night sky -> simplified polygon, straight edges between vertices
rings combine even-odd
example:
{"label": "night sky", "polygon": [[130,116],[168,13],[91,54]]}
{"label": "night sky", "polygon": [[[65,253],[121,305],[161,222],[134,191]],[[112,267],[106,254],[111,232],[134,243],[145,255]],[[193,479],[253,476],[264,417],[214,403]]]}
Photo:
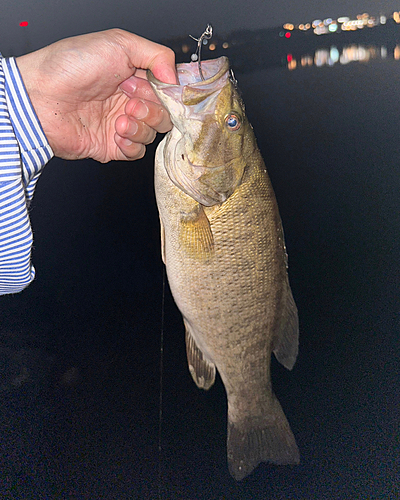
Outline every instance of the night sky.
{"label": "night sky", "polygon": [[[307,0],[300,2],[293,0],[281,0],[273,2],[262,0],[218,0],[188,1],[172,0],[165,2],[158,0],[137,1],[125,0],[100,0],[94,3],[87,0],[66,2],[54,0],[38,0],[34,2],[27,0],[8,1],[2,11],[0,21],[0,50],[7,55],[19,55],[23,52],[34,50],[64,37],[116,27],[124,28],[153,40],[160,40],[189,33],[195,36],[202,33],[207,23],[211,23],[216,31],[222,34],[241,28],[252,29],[279,26],[286,22],[303,23],[326,17],[353,16],[367,11],[370,15],[389,14],[400,7],[397,0],[341,0],[334,2],[327,0]],[[18,23],[26,19],[30,25],[24,29],[20,28]]]}

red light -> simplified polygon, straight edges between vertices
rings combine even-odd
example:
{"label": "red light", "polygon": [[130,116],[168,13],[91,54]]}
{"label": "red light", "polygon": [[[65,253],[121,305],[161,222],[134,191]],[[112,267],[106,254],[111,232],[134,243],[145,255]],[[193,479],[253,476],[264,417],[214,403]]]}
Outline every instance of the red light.
{"label": "red light", "polygon": [[19,26],[24,27],[28,26],[28,21],[21,21],[19,24]]}
{"label": "red light", "polygon": [[292,54],[288,54],[287,57],[287,62],[291,62],[293,59],[293,58]]}
{"label": "red light", "polygon": [[291,33],[289,32],[288,31],[285,35],[286,38],[290,38],[291,37]]}

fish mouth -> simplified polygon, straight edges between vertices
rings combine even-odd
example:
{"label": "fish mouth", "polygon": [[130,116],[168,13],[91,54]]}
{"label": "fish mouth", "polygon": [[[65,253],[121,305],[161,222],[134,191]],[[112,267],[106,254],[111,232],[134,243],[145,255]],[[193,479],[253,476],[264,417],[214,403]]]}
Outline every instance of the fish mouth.
{"label": "fish mouth", "polygon": [[201,61],[201,69],[205,80],[201,78],[199,70],[199,62],[181,63],[176,65],[179,84],[168,84],[157,79],[149,69],[147,72],[148,81],[154,85],[158,89],[186,87],[186,86],[204,89],[221,79],[229,70],[229,61],[227,57],[221,56],[220,58]]}
{"label": "fish mouth", "polygon": [[214,115],[218,95],[227,83],[230,77],[229,59],[223,56],[216,59],[201,61],[201,72],[205,79],[203,80],[200,75],[198,62],[182,63],[176,65],[179,84],[168,84],[156,79],[151,71],[147,70],[147,78],[157,96],[169,113],[173,124],[184,136],[193,138],[198,137],[207,115]]}
{"label": "fish mouth", "polygon": [[223,56],[216,59],[206,60],[201,63],[201,71],[205,79],[201,79],[198,62],[182,63],[176,66],[179,84],[168,84],[157,79],[149,69],[147,72],[147,78],[157,96],[161,102],[169,112],[173,123],[183,134],[188,130],[188,120],[191,120],[190,128],[200,127],[199,122],[204,121],[205,115],[214,113],[216,101],[219,94],[226,84],[230,76],[229,67],[229,61],[227,57]]}

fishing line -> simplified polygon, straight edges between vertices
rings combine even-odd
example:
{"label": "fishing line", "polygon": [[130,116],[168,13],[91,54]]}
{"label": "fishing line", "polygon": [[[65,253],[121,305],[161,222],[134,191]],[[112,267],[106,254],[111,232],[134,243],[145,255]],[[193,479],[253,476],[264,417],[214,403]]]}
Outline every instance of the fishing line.
{"label": "fishing line", "polygon": [[164,264],[163,267],[163,281],[162,290],[161,313],[161,320],[160,343],[160,362],[159,366],[160,378],[159,387],[160,385],[159,404],[159,418],[158,441],[158,494],[159,500],[161,500],[162,484],[162,432],[163,410],[163,374],[164,340],[164,320],[165,298],[165,294],[166,272]]}

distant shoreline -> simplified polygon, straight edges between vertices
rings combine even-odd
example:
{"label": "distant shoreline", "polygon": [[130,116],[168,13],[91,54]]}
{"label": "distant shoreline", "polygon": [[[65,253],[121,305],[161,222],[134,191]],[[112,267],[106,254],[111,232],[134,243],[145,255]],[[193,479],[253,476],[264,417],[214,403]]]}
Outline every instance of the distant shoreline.
{"label": "distant shoreline", "polygon": [[[260,68],[281,67],[287,67],[292,60],[301,62],[302,57],[314,57],[318,50],[328,50],[333,46],[341,53],[348,47],[356,44],[364,47],[369,50],[370,46],[379,47],[384,47],[389,57],[393,57],[400,42],[400,25],[396,23],[392,19],[388,19],[386,24],[354,31],[341,31],[320,35],[314,34],[312,30],[304,31],[292,30],[290,38],[280,35],[284,31],[281,27],[253,30],[243,30],[235,31],[223,37],[214,36],[208,45],[202,47],[202,58],[207,59],[219,57],[225,54],[230,60],[231,64],[237,71],[244,72],[253,71]],[[186,36],[161,40],[162,43],[172,48],[176,54],[177,63],[184,62],[190,62],[190,55],[196,51],[196,42]]]}

